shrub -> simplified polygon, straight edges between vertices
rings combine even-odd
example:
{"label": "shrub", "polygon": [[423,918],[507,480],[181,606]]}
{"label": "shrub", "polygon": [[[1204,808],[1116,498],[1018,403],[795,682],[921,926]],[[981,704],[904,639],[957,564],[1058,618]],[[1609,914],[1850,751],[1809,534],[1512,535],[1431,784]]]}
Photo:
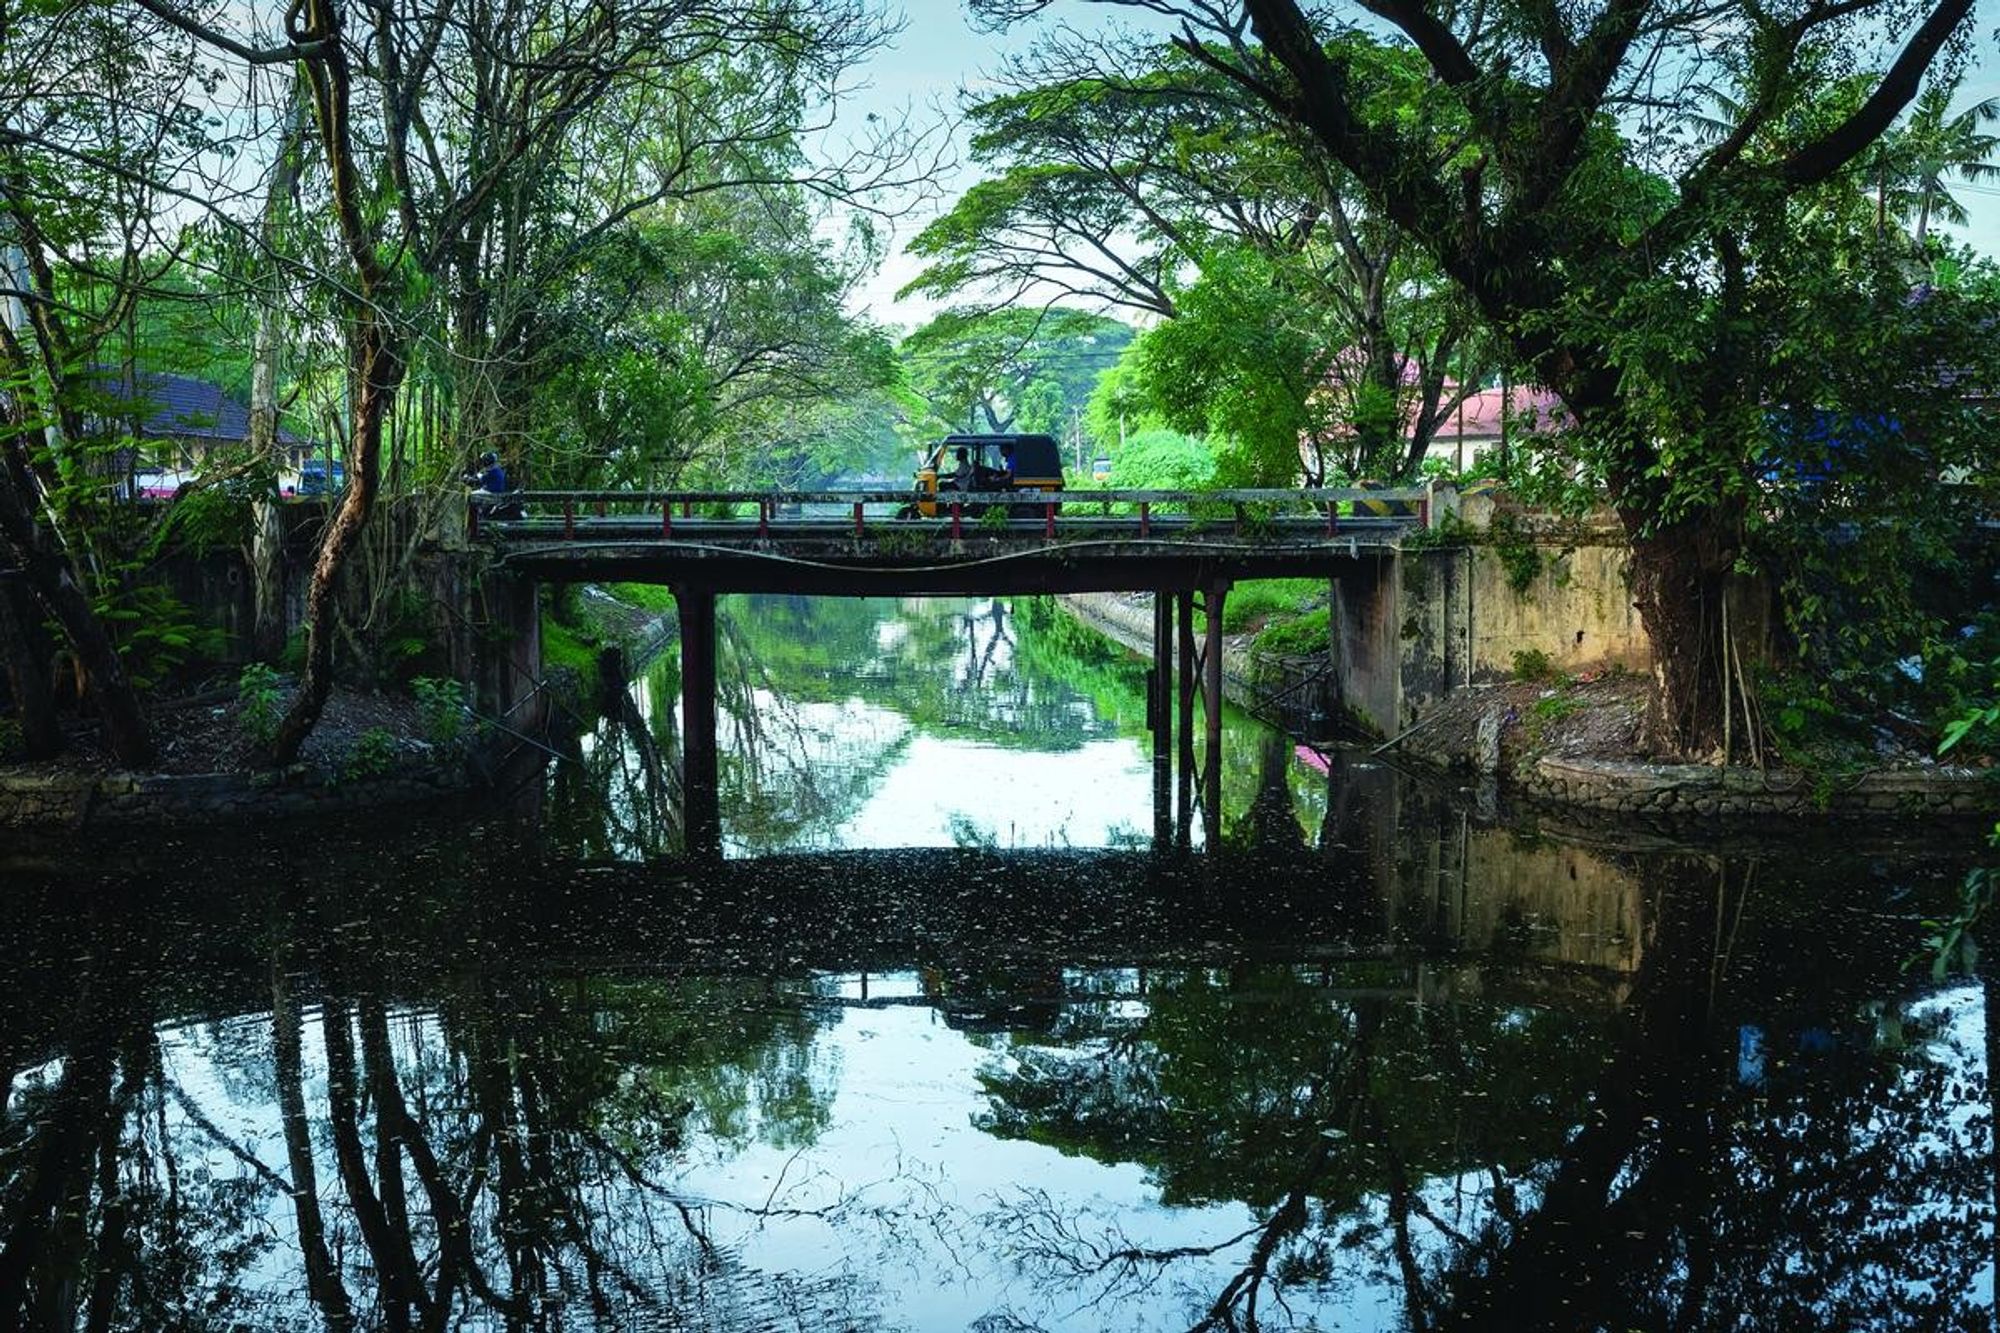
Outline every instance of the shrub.
{"label": "shrub", "polygon": [[1547,653],[1538,649],[1525,649],[1513,654],[1513,672],[1516,679],[1525,682],[1547,682],[1553,680],[1556,674],[1553,661]]}
{"label": "shrub", "polygon": [[448,749],[458,744],[462,738],[466,708],[465,692],[461,683],[455,680],[420,676],[411,683],[427,738],[436,746]]}
{"label": "shrub", "polygon": [[239,674],[238,689],[238,725],[249,739],[260,748],[266,748],[274,741],[279,721],[280,676],[272,667],[263,663],[252,663],[245,666]]}
{"label": "shrub", "polygon": [[358,736],[341,766],[340,775],[343,780],[368,779],[386,774],[394,765],[396,750],[395,736],[387,729],[379,726],[369,729]]}

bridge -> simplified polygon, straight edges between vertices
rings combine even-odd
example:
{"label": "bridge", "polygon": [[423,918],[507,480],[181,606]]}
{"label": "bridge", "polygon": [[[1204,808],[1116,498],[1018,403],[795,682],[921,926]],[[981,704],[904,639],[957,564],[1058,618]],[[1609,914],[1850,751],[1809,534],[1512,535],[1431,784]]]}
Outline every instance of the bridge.
{"label": "bridge", "polygon": [[[467,529],[496,550],[500,568],[526,580],[648,582],[673,588],[680,619],[685,815],[690,848],[718,848],[715,598],[728,593],[786,593],[844,597],[990,595],[1139,590],[1155,594],[1148,713],[1156,772],[1156,836],[1187,830],[1193,813],[1194,701],[1199,687],[1206,746],[1201,772],[1205,839],[1219,842],[1223,606],[1232,583],[1248,578],[1321,577],[1393,555],[1405,530],[1428,525],[1433,497],[1427,488],[1184,491],[1142,490],[944,492],[917,498],[909,491],[524,491],[488,517],[476,496]],[[1178,754],[1178,801],[1169,809],[1166,777]],[[1199,592],[1205,621],[1198,631],[1194,613]]]}
{"label": "bridge", "polygon": [[1246,578],[1326,575],[1334,564],[1392,552],[1407,529],[1427,525],[1432,500],[1429,488],[1301,490],[1013,492],[944,492],[936,498],[936,517],[898,517],[913,506],[910,491],[700,492],[559,491],[515,493],[519,518],[472,520],[498,546],[504,566],[542,579],[651,582],[718,593],[761,592],[846,596],[977,595],[1096,591],[1170,591],[1204,589]]}

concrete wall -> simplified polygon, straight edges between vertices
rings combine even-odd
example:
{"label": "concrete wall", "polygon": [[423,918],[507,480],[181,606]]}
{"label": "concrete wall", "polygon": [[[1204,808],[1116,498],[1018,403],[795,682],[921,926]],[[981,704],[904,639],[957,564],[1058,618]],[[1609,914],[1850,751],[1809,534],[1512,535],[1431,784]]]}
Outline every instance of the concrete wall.
{"label": "concrete wall", "polygon": [[[1334,668],[1344,687],[1343,705],[1354,718],[1384,735],[1395,735],[1418,722],[1430,706],[1457,687],[1510,678],[1522,653],[1540,652],[1559,673],[1575,673],[1614,666],[1650,670],[1650,649],[1626,585],[1627,552],[1614,523],[1568,524],[1501,508],[1489,497],[1460,498],[1441,488],[1438,503],[1440,522],[1460,524],[1465,539],[1437,545],[1411,544],[1394,556],[1356,563],[1333,580]],[[1532,550],[1537,568],[1518,590],[1503,548],[1515,553]],[[1496,513],[1509,515],[1498,531],[1492,526]]]}

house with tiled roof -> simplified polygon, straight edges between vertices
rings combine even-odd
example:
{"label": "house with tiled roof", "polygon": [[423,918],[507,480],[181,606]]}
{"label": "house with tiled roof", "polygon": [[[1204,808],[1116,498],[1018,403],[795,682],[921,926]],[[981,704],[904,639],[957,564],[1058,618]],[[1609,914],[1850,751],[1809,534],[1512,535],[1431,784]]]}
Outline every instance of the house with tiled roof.
{"label": "house with tiled roof", "polygon": [[[135,441],[126,470],[151,468],[198,474],[217,451],[242,448],[249,441],[250,409],[211,382],[171,373],[106,368],[98,379],[107,400],[101,412],[105,428],[129,433]],[[279,471],[296,473],[306,460],[322,452],[312,441],[297,435],[280,424],[277,433]]]}

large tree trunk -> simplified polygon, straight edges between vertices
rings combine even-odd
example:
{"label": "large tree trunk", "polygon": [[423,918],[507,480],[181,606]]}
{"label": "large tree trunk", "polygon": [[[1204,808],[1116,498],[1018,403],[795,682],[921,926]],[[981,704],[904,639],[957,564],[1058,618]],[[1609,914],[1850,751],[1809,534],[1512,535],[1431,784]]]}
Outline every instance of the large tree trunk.
{"label": "large tree trunk", "polygon": [[332,195],[343,244],[355,272],[355,293],[348,301],[350,374],[356,389],[347,460],[348,490],[321,544],[308,594],[306,670],[300,689],[278,730],[271,758],[280,765],[293,761],[317,722],[331,688],[337,590],[341,572],[370,515],[378,486],[383,428],[406,370],[399,337],[383,299],[392,293],[391,274],[377,248],[381,227],[367,218],[362,204],[366,188],[354,160],[351,133],[351,73],[341,39],[342,15],[335,0],[307,0],[290,21],[295,39],[313,43],[317,53],[304,63],[331,180]]}
{"label": "large tree trunk", "polygon": [[63,742],[49,680],[46,657],[37,651],[32,600],[18,579],[0,571],[0,669],[4,669],[20,725],[25,753],[30,760],[46,760],[61,752]]}
{"label": "large tree trunk", "polygon": [[307,597],[307,639],[305,673],[298,693],[281,724],[273,746],[272,760],[280,765],[292,762],[317,722],[331,689],[339,580],[346,561],[359,539],[374,504],[378,487],[383,424],[404,372],[402,360],[389,346],[389,335],[373,312],[363,315],[356,333],[359,390],[355,403],[348,454],[348,489],[321,544]]}
{"label": "large tree trunk", "polygon": [[28,489],[32,484],[14,458],[0,455],[0,548],[23,573],[28,590],[49,616],[57,622],[86,675],[86,687],[102,718],[108,742],[118,762],[131,769],[151,765],[155,752],[135,693],[112,641],[69,559],[47,551],[38,540]]}
{"label": "large tree trunk", "polygon": [[1631,546],[1627,583],[1650,645],[1657,691],[1645,725],[1649,742],[1658,749],[1683,757],[1702,758],[1721,753],[1728,704],[1723,667],[1723,605],[1734,554],[1734,524],[1714,514],[1646,532],[1642,515],[1622,510]]}

